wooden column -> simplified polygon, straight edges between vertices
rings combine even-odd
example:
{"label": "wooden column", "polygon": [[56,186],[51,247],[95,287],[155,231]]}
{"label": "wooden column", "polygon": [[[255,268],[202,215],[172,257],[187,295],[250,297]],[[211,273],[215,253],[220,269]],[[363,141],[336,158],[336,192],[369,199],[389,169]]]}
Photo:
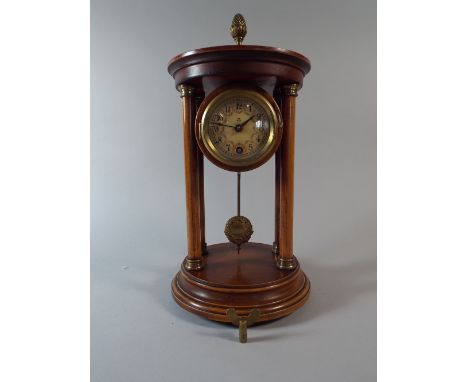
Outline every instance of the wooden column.
{"label": "wooden column", "polygon": [[[205,214],[204,191],[204,157],[201,151],[197,145],[198,157],[198,173],[199,195],[200,217],[200,233],[201,237],[200,239],[202,255],[208,255],[205,233]],[[198,111],[200,105],[203,100],[203,94],[196,94],[196,110]],[[196,126],[193,128],[197,128]]]}
{"label": "wooden column", "polygon": [[184,267],[188,270],[199,270],[203,268],[202,257],[202,250],[200,228],[200,197],[199,174],[198,163],[199,165],[199,152],[196,140],[194,128],[194,124],[196,113],[196,107],[195,90],[192,86],[181,85],[177,88],[179,89],[182,101],[183,126],[184,151],[185,169],[186,199],[187,229],[188,252],[184,262]]}
{"label": "wooden column", "polygon": [[[279,224],[280,208],[279,210],[280,202],[280,179],[281,157],[281,144],[277,150],[275,154],[275,234],[272,249],[273,254],[276,256],[279,254]],[[281,111],[282,105],[281,93],[278,90],[274,95],[275,100]]]}
{"label": "wooden column", "polygon": [[283,135],[280,149],[279,184],[279,235],[277,265],[280,269],[293,270],[296,266],[293,255],[293,220],[294,198],[294,154],[295,132],[295,112],[296,100],[298,88],[298,84],[293,84],[282,87],[281,107],[283,119]]}

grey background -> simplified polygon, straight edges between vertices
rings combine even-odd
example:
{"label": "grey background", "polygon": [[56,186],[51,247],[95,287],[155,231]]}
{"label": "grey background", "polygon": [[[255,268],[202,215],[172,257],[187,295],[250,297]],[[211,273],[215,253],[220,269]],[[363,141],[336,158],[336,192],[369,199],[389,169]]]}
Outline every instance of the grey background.
{"label": "grey background", "polygon": [[[221,0],[187,1],[111,0],[92,0],[91,5],[91,163],[91,238],[91,306],[91,374],[93,382],[200,381],[281,381],[292,377],[297,381],[376,381],[376,3],[370,0],[271,1]],[[238,344],[236,328],[207,321],[182,310],[171,300],[170,283],[186,253],[185,199],[180,99],[166,70],[169,59],[181,52],[201,47],[232,43],[227,30],[233,16],[238,11],[247,18],[248,32],[245,43],[276,46],[298,51],[311,59],[312,69],[297,100],[295,223],[295,253],[312,282],[312,295],[307,305],[289,317],[250,329],[248,345]],[[271,243],[273,239],[274,169],[272,160],[259,169],[243,176],[243,212],[254,223],[253,241]],[[209,243],[225,241],[223,230],[225,220],[235,213],[235,176],[206,163],[206,207],[207,239]]]}

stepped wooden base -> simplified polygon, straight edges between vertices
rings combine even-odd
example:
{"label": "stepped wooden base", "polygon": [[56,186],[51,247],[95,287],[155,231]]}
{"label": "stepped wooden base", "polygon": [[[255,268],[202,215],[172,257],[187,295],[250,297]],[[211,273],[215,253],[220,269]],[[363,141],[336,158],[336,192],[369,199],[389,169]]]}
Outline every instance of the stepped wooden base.
{"label": "stepped wooden base", "polygon": [[194,271],[187,271],[183,265],[172,281],[172,293],[175,300],[180,306],[186,310],[212,320],[223,322],[231,322],[225,312],[230,308],[234,308],[239,316],[247,316],[253,308],[258,308],[262,314],[256,322],[268,321],[288,315],[301,307],[307,300],[310,290],[310,283],[307,277],[301,269],[298,262],[295,270],[281,270],[277,268],[271,245],[256,243],[248,243],[243,245],[238,255],[236,246],[230,243],[225,243],[208,246],[208,255],[203,257],[203,269]]}

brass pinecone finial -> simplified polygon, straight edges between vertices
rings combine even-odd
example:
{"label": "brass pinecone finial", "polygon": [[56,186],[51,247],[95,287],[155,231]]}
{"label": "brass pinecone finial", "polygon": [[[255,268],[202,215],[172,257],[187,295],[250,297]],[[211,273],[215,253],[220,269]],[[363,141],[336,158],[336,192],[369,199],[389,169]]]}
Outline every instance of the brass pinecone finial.
{"label": "brass pinecone finial", "polygon": [[232,22],[230,29],[230,33],[237,45],[241,45],[247,33],[246,21],[245,21],[244,17],[240,14],[236,14],[233,19]]}

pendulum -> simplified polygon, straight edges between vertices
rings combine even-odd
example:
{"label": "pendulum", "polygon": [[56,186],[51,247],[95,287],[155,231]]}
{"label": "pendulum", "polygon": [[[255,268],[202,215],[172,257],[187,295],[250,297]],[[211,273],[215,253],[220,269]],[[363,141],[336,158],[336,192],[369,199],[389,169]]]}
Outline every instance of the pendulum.
{"label": "pendulum", "polygon": [[237,245],[237,250],[239,255],[241,245],[249,241],[253,232],[252,225],[248,218],[240,215],[240,186],[241,174],[239,171],[237,174],[237,215],[230,218],[226,223],[224,232],[229,241]]}

